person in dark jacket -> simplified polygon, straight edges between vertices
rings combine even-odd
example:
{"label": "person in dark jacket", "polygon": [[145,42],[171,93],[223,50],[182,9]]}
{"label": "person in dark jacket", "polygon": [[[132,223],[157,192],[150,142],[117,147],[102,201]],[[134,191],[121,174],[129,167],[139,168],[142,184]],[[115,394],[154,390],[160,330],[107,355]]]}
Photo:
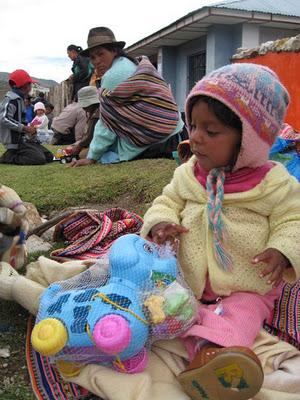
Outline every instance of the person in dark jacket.
{"label": "person in dark jacket", "polygon": [[46,112],[45,112],[47,116],[49,122],[48,123],[48,129],[51,129],[52,123],[54,116],[54,105],[52,103],[48,102],[45,105]]}
{"label": "person in dark jacket", "polygon": [[35,115],[34,112],[34,108],[31,102],[31,98],[30,96],[26,96],[24,100],[25,105],[26,119],[27,124],[28,124],[33,120]]}
{"label": "person in dark jacket", "polygon": [[53,161],[53,154],[41,145],[36,138],[36,127],[27,124],[24,99],[29,93],[34,82],[26,71],[20,69],[13,72],[9,75],[9,83],[11,90],[5,96],[0,105],[0,142],[6,147],[6,151],[0,158],[0,163],[23,165],[41,165]]}
{"label": "person in dark jacket", "polygon": [[73,74],[68,78],[73,84],[73,92],[72,99],[74,99],[79,89],[89,85],[89,81],[92,73],[92,68],[88,57],[83,56],[79,54],[82,50],[81,46],[77,46],[72,44],[67,47],[67,53],[69,58],[73,61],[72,72]]}

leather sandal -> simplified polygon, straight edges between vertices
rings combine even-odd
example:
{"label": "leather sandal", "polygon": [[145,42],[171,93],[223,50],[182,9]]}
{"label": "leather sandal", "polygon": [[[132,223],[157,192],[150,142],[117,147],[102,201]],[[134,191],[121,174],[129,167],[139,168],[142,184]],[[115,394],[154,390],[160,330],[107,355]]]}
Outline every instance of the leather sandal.
{"label": "leather sandal", "polygon": [[223,348],[215,346],[204,346],[198,353],[186,370],[177,377],[185,391],[193,400],[246,400],[250,399],[258,393],[262,385],[264,377],[260,361],[254,353],[249,349],[245,347],[235,347]]}

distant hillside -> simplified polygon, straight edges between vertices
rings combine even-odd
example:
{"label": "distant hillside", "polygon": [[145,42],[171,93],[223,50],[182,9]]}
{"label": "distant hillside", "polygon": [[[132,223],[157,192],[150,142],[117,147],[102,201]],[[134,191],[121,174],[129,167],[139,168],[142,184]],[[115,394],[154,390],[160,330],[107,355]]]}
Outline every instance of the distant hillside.
{"label": "distant hillside", "polygon": [[[38,81],[39,84],[43,87],[44,87],[50,88],[59,84],[56,82],[57,81],[45,79],[33,77],[33,79]],[[7,82],[8,80],[9,73],[5,72],[0,72],[0,81],[2,81]]]}

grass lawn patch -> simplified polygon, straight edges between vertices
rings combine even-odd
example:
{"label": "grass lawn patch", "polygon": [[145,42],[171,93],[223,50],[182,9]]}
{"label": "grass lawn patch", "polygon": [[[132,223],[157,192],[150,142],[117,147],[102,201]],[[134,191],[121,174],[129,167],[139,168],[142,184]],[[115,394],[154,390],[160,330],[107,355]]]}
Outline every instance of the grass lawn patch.
{"label": "grass lawn patch", "polygon": [[[175,167],[174,160],[156,159],[154,160],[141,160],[111,165],[94,165],[77,168],[71,168],[58,162],[41,166],[18,166],[1,164],[1,183],[11,187],[16,190],[23,200],[34,203],[40,212],[48,214],[54,210],[61,210],[70,206],[80,206],[88,204],[102,204],[126,207],[133,211],[144,213],[147,206],[161,191],[163,187],[169,182]],[[55,146],[47,146],[50,150],[55,151]]]}

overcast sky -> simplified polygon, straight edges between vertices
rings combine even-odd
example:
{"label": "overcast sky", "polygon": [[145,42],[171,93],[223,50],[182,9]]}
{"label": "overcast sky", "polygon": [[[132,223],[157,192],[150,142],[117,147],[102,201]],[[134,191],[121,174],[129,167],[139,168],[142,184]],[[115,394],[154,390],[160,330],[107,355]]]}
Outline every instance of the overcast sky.
{"label": "overcast sky", "polygon": [[75,44],[86,48],[87,35],[90,28],[98,26],[106,26],[112,29],[118,41],[123,40],[129,45],[162,28],[190,12],[202,7],[217,2],[214,0],[79,0],[0,0],[0,71],[9,72],[21,68],[26,70],[32,75],[40,78],[53,79],[59,82],[69,76],[72,63],[66,55],[66,49],[69,44]]}

